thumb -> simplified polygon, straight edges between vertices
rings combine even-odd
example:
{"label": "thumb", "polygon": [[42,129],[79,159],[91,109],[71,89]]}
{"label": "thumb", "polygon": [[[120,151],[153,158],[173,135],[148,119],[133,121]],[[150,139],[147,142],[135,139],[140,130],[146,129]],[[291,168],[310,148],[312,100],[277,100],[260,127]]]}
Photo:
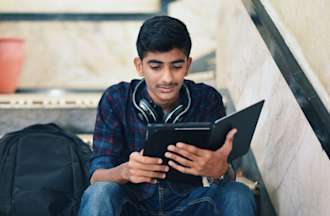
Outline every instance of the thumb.
{"label": "thumb", "polygon": [[237,129],[235,128],[233,129],[232,129],[227,133],[225,142],[223,146],[216,151],[218,151],[227,156],[229,155],[232,150],[233,141],[234,137],[237,132]]}

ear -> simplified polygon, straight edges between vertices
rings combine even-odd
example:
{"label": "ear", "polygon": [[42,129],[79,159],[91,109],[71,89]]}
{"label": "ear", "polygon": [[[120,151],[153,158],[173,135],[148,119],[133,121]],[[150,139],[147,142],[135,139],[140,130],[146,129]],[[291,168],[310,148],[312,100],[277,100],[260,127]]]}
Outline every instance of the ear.
{"label": "ear", "polygon": [[142,65],[142,61],[139,57],[135,57],[134,60],[134,64],[138,75],[142,77],[144,75]]}
{"label": "ear", "polygon": [[192,61],[192,59],[190,56],[187,60],[187,65],[186,72],[185,76],[187,76],[189,72]]}

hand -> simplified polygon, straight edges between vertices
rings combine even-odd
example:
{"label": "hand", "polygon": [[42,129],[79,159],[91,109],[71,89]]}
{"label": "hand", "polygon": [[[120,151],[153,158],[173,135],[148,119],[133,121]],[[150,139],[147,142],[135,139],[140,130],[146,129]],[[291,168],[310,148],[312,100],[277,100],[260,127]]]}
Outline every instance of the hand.
{"label": "hand", "polygon": [[145,182],[150,183],[156,183],[158,178],[164,179],[166,176],[165,172],[166,173],[169,169],[169,167],[165,165],[161,165],[163,161],[159,158],[158,158],[143,156],[143,151],[139,152],[134,152],[130,154],[129,160],[124,166],[124,178],[133,183],[141,183]]}
{"label": "hand", "polygon": [[168,148],[169,152],[165,152],[165,157],[169,158],[170,160],[168,164],[173,168],[183,173],[187,174],[191,174],[197,176],[203,176],[217,178],[224,175],[228,168],[228,164],[227,159],[232,149],[233,139],[238,129],[232,129],[227,135],[224,145],[220,148],[214,151],[198,148],[194,146],[182,143],[178,143],[175,145],[169,145]]}

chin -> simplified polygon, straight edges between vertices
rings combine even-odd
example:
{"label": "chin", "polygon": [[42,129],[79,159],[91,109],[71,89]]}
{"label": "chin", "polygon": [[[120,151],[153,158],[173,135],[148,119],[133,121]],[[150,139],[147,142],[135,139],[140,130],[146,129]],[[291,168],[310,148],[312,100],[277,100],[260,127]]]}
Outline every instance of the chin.
{"label": "chin", "polygon": [[159,96],[160,100],[164,103],[174,102],[172,101],[176,99],[176,94],[168,94],[164,95],[164,93],[160,95]]}

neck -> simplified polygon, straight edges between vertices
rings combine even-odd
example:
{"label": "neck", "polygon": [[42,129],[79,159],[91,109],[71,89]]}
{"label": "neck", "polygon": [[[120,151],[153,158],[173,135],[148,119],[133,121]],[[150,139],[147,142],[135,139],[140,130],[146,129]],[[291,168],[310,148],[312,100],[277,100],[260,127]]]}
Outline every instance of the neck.
{"label": "neck", "polygon": [[179,98],[179,94],[172,100],[164,102],[159,101],[159,100],[156,99],[158,98],[153,97],[152,93],[147,89],[148,95],[154,103],[160,107],[161,107],[164,112],[169,112],[174,107],[177,102]]}
{"label": "neck", "polygon": [[160,106],[164,112],[170,112],[173,107],[175,103],[170,103],[172,104],[161,105],[157,104]]}
{"label": "neck", "polygon": [[156,101],[154,101],[154,103],[161,107],[164,112],[168,112],[172,110],[172,109],[175,105],[177,103],[178,97],[176,99],[170,102],[162,103],[160,103]]}

